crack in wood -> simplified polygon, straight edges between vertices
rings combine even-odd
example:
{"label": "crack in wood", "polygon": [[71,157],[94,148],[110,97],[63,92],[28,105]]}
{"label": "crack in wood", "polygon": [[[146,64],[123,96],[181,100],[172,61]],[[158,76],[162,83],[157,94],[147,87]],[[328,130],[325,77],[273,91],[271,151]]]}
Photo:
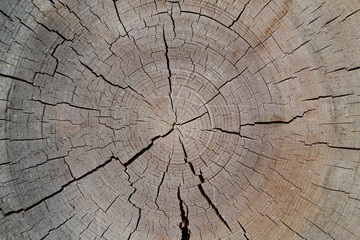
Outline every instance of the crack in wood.
{"label": "crack in wood", "polygon": [[174,106],[172,95],[173,93],[171,77],[172,77],[172,73],[170,65],[169,55],[169,49],[165,35],[165,26],[163,26],[163,40],[165,48],[165,52],[164,54],[165,56],[168,73],[169,92],[169,97],[171,105],[172,110],[175,115],[176,120],[177,118],[176,108]]}
{"label": "crack in wood", "polygon": [[246,234],[246,230],[245,229],[239,221],[237,221],[244,233],[245,234],[243,234],[246,240],[249,240],[248,236]]}
{"label": "crack in wood", "polygon": [[303,118],[305,115],[306,114],[312,111],[317,110],[315,109],[310,109],[306,111],[301,115],[297,115],[288,120],[282,120],[264,121],[256,121],[253,123],[251,123],[241,124],[241,127],[246,126],[264,125],[275,124],[289,124],[293,122],[295,120],[301,118]]}
{"label": "crack in wood", "polygon": [[145,147],[135,154],[134,156],[124,163],[122,164],[126,167],[127,167],[131,164],[142,155],[149,150],[150,150],[156,140],[160,138],[164,138],[174,131],[174,123],[171,129],[166,133],[162,135],[159,135],[154,137],[150,140],[150,144]]}
{"label": "crack in wood", "polygon": [[185,203],[183,201],[181,197],[180,191],[180,187],[178,187],[177,195],[179,202],[181,217],[182,222],[179,225],[180,228],[182,233],[182,237],[181,240],[189,240],[190,238],[191,232],[188,227],[189,226],[189,222],[188,215],[189,211],[188,209],[186,214],[184,208]]}
{"label": "crack in wood", "polygon": [[20,210],[16,210],[4,213],[5,216],[9,216],[15,214],[28,211],[32,209],[49,199],[50,199],[55,196],[62,192],[64,189],[73,183],[81,180],[99,170],[107,165],[111,162],[117,158],[114,157],[112,157],[106,161],[90,171],[77,178],[75,178],[63,185],[60,189],[45,197],[33,204],[28,207],[19,209]]}
{"label": "crack in wood", "polygon": [[252,0],[250,0],[246,3],[245,3],[243,8],[237,17],[228,27],[229,28],[230,28],[237,22],[238,22],[241,16],[244,12],[246,8],[250,2]]}
{"label": "crack in wood", "polygon": [[[316,2],[308,0],[291,5],[293,0],[256,2],[249,0],[213,1],[153,1],[136,3],[131,1],[74,2],[58,0],[36,1],[8,2],[0,10],[0,17],[4,24],[0,43],[2,47],[0,81],[0,135],[1,151],[8,154],[0,161],[2,184],[0,214],[4,225],[1,234],[10,239],[36,237],[40,239],[55,238],[64,233],[72,238],[95,236],[110,239],[114,237],[128,240],[142,238],[171,239],[175,236],[184,240],[194,239],[257,238],[261,236],[305,238],[358,238],[353,229],[359,219],[351,212],[360,200],[355,188],[359,165],[355,158],[360,150],[357,139],[357,124],[359,97],[356,79],[360,66],[356,58],[358,34],[355,27],[360,10],[356,4],[337,4],[340,0]],[[256,232],[252,220],[272,227]],[[116,173],[110,168],[113,162],[122,170]],[[37,219],[43,211],[51,221]],[[82,184],[92,187],[96,191],[80,188]],[[336,208],[345,203],[346,211]],[[76,217],[80,227],[72,226]],[[326,221],[334,217],[330,225]]]}
{"label": "crack in wood", "polygon": [[96,73],[92,68],[80,60],[80,63],[94,75],[97,77],[99,77],[104,80],[104,81],[112,86],[119,88],[123,90],[129,89],[137,95],[139,95],[145,103],[146,102],[148,105],[152,106],[152,104],[147,101],[145,97],[145,96],[138,92],[133,88],[129,85],[128,85],[125,87],[119,86],[121,85],[116,84],[111,81],[107,79],[101,74]]}
{"label": "crack in wood", "polygon": [[198,177],[200,181],[200,184],[197,185],[199,190],[201,194],[206,200],[211,207],[215,212],[217,216],[221,221],[228,229],[231,233],[232,231],[228,224],[220,213],[218,209],[205,192],[202,186],[202,185],[205,181],[205,180],[201,173],[201,169],[200,171],[200,175],[197,175],[194,168],[192,163],[189,160],[188,162],[188,158],[186,150],[182,140],[179,137],[179,140],[183,149],[184,155],[184,159],[185,163],[189,165],[190,168],[193,175]]}

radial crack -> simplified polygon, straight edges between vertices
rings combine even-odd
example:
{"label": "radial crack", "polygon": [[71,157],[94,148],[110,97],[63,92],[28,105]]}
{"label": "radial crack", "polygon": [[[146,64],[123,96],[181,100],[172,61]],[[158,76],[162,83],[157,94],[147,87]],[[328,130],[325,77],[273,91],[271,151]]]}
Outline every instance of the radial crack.
{"label": "radial crack", "polygon": [[[236,135],[242,138],[248,138],[246,139],[256,140],[250,137],[246,136],[245,136],[241,134],[238,132],[225,130],[217,127],[214,128],[214,129],[222,132],[227,134]],[[207,130],[210,131],[212,130]]]}
{"label": "radial crack", "polygon": [[331,98],[339,98],[354,95],[350,93],[346,94],[336,95],[335,96],[329,95],[317,96],[319,97],[305,99],[301,101],[310,101],[322,99]]}
{"label": "radial crack", "polygon": [[116,158],[112,156],[111,158],[106,161],[102,164],[99,165],[95,168],[88,172],[77,178],[75,178],[65,184],[57,191],[45,197],[33,204],[26,208],[23,208],[15,211],[11,211],[3,214],[6,216],[23,212],[30,210],[39,205],[45,201],[51,198],[60,193],[67,187],[71,184],[84,178],[90,175],[95,172],[104,167],[114,160]]}
{"label": "radial crack", "polygon": [[249,42],[241,35],[238,32],[226,25],[215,18],[212,17],[205,14],[200,13],[192,11],[186,10],[181,10],[180,8],[180,12],[183,13],[194,14],[199,16],[199,18],[202,17],[207,18],[213,21],[230,30],[235,33],[238,37],[245,41],[248,45],[249,46],[251,46]]}
{"label": "radial crack", "polygon": [[129,34],[122,21],[120,17],[120,15],[116,4],[116,0],[113,0],[114,6],[118,19],[124,30],[127,36],[129,37]]}
{"label": "radial crack", "polygon": [[171,159],[169,154],[169,159],[168,164],[164,173],[163,174],[162,178],[158,186],[157,191],[156,197],[155,199],[155,203],[157,207],[157,209],[163,212],[165,216],[166,215],[167,217],[167,215],[164,210],[160,210],[160,208],[157,202],[159,196],[160,190],[161,187],[164,181],[166,173],[167,173],[170,165]]}
{"label": "radial crack", "polygon": [[133,188],[134,188],[134,190],[130,195],[128,199],[128,202],[132,205],[137,209],[138,209],[138,217],[136,225],[134,229],[129,235],[127,239],[128,240],[130,240],[132,235],[137,229],[142,215],[141,216],[142,210],[142,209],[134,204],[131,200],[131,198],[135,193],[138,190],[133,186],[134,182],[131,182],[130,186]]}
{"label": "radial crack", "polygon": [[135,94],[140,96],[142,99],[144,101],[151,106],[152,106],[145,98],[145,96],[141,94],[134,89],[130,86],[128,85],[125,87],[123,87],[119,85],[114,83],[107,79],[101,74],[96,73],[92,68],[81,61],[79,62],[94,75],[97,77],[99,77],[104,80],[104,81],[112,86],[117,87],[123,90],[129,89],[135,93]]}
{"label": "radial crack", "polygon": [[187,124],[196,120],[202,117],[207,114],[208,114],[207,110],[206,112],[196,117],[182,123],[176,124],[181,126]]}
{"label": "radial crack", "polygon": [[242,10],[238,16],[228,27],[229,28],[230,28],[238,21],[245,10],[245,9],[250,2],[252,0],[249,0],[244,6]]}
{"label": "radial crack", "polygon": [[242,124],[241,126],[249,126],[260,125],[277,124],[289,124],[295,120],[295,119],[302,118],[304,117],[306,113],[316,110],[314,109],[310,109],[306,111],[301,115],[299,115],[295,116],[289,120],[286,121],[282,120],[266,121],[257,122],[251,123]]}
{"label": "radial crack", "polygon": [[41,240],[42,240],[46,238],[51,232],[55,231],[60,228],[60,227],[64,225],[75,216],[75,214],[73,215],[69,218],[67,219],[62,223],[56,227],[53,228],[47,231],[49,232],[40,239]]}
{"label": "radial crack", "polygon": [[245,229],[239,221],[237,221],[240,226],[242,229],[244,233],[245,234],[243,234],[246,240],[250,240],[249,239],[246,234],[246,230]]}
{"label": "radial crack", "polygon": [[174,38],[176,38],[176,32],[175,27],[176,29],[175,24],[175,22],[173,16],[173,10],[171,7],[171,11],[169,16],[170,16],[172,22],[173,28]]}
{"label": "radial crack", "polygon": [[142,155],[152,147],[154,143],[157,139],[166,137],[167,136],[174,130],[174,124],[172,128],[166,133],[163,135],[159,135],[152,138],[150,144],[145,147],[142,149],[126,162],[122,164],[125,166],[123,167],[127,167],[131,164]]}
{"label": "radial crack", "polygon": [[213,209],[218,217],[224,224],[229,230],[231,233],[232,231],[228,224],[220,213],[216,206],[214,204],[211,200],[207,195],[204,190],[201,184],[198,184],[198,188],[200,191],[202,195],[206,200],[208,203]]}
{"label": "radial crack", "polygon": [[0,9],[0,13],[2,14],[9,19],[9,20],[13,22],[12,18],[3,11]]}
{"label": "radial crack", "polygon": [[104,81],[112,86],[117,87],[124,90],[127,88],[125,87],[123,87],[117,84],[115,84],[109,80],[107,79],[101,74],[96,73],[92,68],[81,61],[79,62],[94,75],[97,77],[99,77],[103,79]]}
{"label": "radial crack", "polygon": [[220,89],[227,84],[231,82],[235,79],[242,75],[248,68],[247,67],[245,68],[238,74],[229,80],[228,80],[219,87],[216,89]]}
{"label": "radial crack", "polygon": [[298,236],[303,239],[307,239],[305,238],[298,233],[298,232],[293,229],[288,225],[281,220],[280,221],[281,223],[286,226],[289,230],[293,232]]}
{"label": "radial crack", "polygon": [[[179,136],[179,140],[183,150],[184,154],[184,159],[185,163],[189,165],[190,168],[192,173],[193,173],[193,175],[198,177],[201,183],[205,182],[204,181],[204,176],[203,178],[202,174],[198,175],[196,173],[192,163],[188,161],[188,156],[184,145],[183,142]],[[200,171],[201,173],[201,170]]]}
{"label": "radial crack", "polygon": [[171,106],[176,118],[177,118],[176,109],[175,111],[172,95],[172,82],[171,80],[172,74],[170,66],[170,62],[168,54],[169,50],[166,39],[165,34],[165,28],[163,25],[163,39],[165,47],[165,56],[167,64],[168,73],[169,91],[169,95]]}
{"label": "radial crack", "polygon": [[182,236],[181,240],[188,240],[190,239],[190,235],[191,233],[189,229],[188,228],[189,224],[188,213],[189,212],[188,209],[186,215],[184,210],[183,203],[185,206],[185,204],[181,198],[180,191],[180,187],[178,187],[178,191],[177,194],[179,202],[180,209],[182,222],[179,225],[180,228],[182,232]]}
{"label": "radial crack", "polygon": [[193,175],[198,177],[201,183],[197,185],[200,192],[205,199],[215,212],[218,217],[225,225],[230,231],[231,233],[232,231],[228,224],[222,216],[217,208],[212,202],[205,192],[201,184],[205,181],[203,176],[202,175],[201,171],[200,170],[200,175],[195,174],[195,170],[191,162],[188,161],[188,158],[186,150],[181,138],[179,138],[179,140],[182,146],[184,153],[184,159],[185,163],[189,165],[190,168]]}

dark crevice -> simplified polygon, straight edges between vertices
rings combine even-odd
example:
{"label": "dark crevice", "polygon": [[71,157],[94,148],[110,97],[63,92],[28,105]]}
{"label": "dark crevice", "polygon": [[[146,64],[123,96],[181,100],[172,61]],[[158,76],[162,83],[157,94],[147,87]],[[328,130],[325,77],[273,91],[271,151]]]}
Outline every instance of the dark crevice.
{"label": "dark crevice", "polygon": [[245,10],[247,6],[250,2],[252,0],[249,0],[244,6],[242,10],[238,16],[228,27],[229,28],[231,28],[237,21],[238,23],[238,21]]}
{"label": "dark crevice", "polygon": [[190,235],[191,233],[189,229],[188,230],[189,223],[188,214],[188,210],[186,214],[183,205],[184,204],[182,199],[181,198],[180,191],[180,187],[178,187],[177,197],[178,197],[180,209],[181,214],[181,218],[182,222],[179,225],[180,228],[182,232],[182,236],[181,240],[188,240],[190,239]]}
{"label": "dark crevice", "polygon": [[246,139],[256,140],[252,138],[247,136],[242,135],[238,132],[225,130],[220,128],[215,127],[214,129],[222,132],[228,134],[236,135],[242,138],[248,138]]}
{"label": "dark crevice", "polygon": [[120,15],[116,4],[116,0],[113,0],[114,6],[118,19],[124,30],[126,34],[126,36],[130,37],[129,36],[129,34],[122,21],[120,17]]}
{"label": "dark crevice", "polygon": [[151,105],[145,98],[145,96],[138,92],[133,88],[128,85],[125,87],[123,87],[119,85],[114,83],[107,79],[101,74],[96,73],[93,69],[81,61],[79,62],[94,75],[97,77],[99,77],[104,80],[104,81],[112,86],[117,87],[123,90],[129,89],[135,93],[135,94],[140,96],[144,102],[145,102],[151,106]]}
{"label": "dark crevice", "polygon": [[33,204],[26,208],[23,208],[15,211],[11,211],[3,214],[5,215],[3,216],[8,216],[13,214],[17,214],[21,212],[25,212],[32,209],[49,199],[60,193],[67,187],[71,184],[84,178],[90,175],[95,172],[104,167],[114,160],[116,158],[112,156],[109,160],[105,161],[104,163],[99,165],[95,168],[88,172],[77,178],[75,178],[65,184],[57,191],[49,195]]}
{"label": "dark crevice", "polygon": [[220,95],[220,92],[216,93],[213,97],[203,104],[204,105],[206,105],[214,99],[219,95]]}
{"label": "dark crevice", "polygon": [[309,222],[313,224],[311,225],[313,225],[323,232],[324,234],[328,235],[331,239],[335,240],[335,238],[331,236],[332,235],[321,228],[316,224],[315,223],[310,221],[306,218],[305,219]]}
{"label": "dark crevice", "polygon": [[299,73],[305,70],[313,71],[312,70],[314,69],[310,69],[310,66],[302,68],[301,69],[293,73],[295,74]]}
{"label": "dark crevice", "polygon": [[297,47],[291,51],[289,52],[287,52],[284,54],[289,55],[290,55],[305,45],[311,41],[309,40],[305,41],[305,42],[301,44]]}
{"label": "dark crevice", "polygon": [[230,28],[226,25],[218,20],[214,18],[204,14],[192,11],[185,10],[181,10],[180,8],[180,12],[183,13],[194,14],[199,16],[199,18],[202,17],[207,18],[213,21],[230,30],[235,33],[238,37],[245,41],[248,45],[249,46],[251,46],[249,42],[242,36],[237,32],[231,28]]}
{"label": "dark crevice", "polygon": [[201,183],[205,182],[204,181],[204,176],[203,178],[202,173],[200,169],[200,175],[197,175],[195,171],[194,167],[192,163],[188,161],[188,156],[184,145],[183,142],[179,136],[179,140],[183,150],[184,154],[184,159],[185,163],[189,165],[190,169],[193,174],[193,175],[198,177]]}
{"label": "dark crevice", "polygon": [[45,239],[52,231],[55,231],[65,224],[75,216],[76,215],[72,215],[71,217],[67,219],[62,223],[56,227],[49,230],[47,234],[43,237],[39,240],[41,240]]}
{"label": "dark crevice", "polygon": [[[55,67],[52,74],[50,75],[46,73],[44,73],[42,74],[48,75],[52,77],[54,77],[57,72],[58,65],[59,63],[59,59],[54,55],[59,46],[60,46],[66,41],[64,40],[63,40],[59,43],[58,43],[50,54],[55,60],[56,62]],[[36,76],[36,75],[41,73],[36,72],[33,78],[34,80]]]}
{"label": "dark crevice", "polygon": [[308,240],[302,236],[297,232],[294,230],[288,225],[281,220],[280,220],[282,224],[286,226],[287,228],[293,232],[298,236],[303,239]]}
{"label": "dark crevice", "polygon": [[324,27],[328,24],[332,22],[341,16],[342,15],[339,15],[335,17],[326,22],[323,26]]}
{"label": "dark crevice", "polygon": [[346,67],[343,67],[336,69],[329,72],[324,73],[326,74],[333,73],[344,70],[348,70],[347,69]]}
{"label": "dark crevice", "polygon": [[160,190],[161,187],[164,181],[166,174],[168,171],[170,165],[171,159],[169,155],[169,161],[165,171],[163,174],[162,178],[158,186],[157,191],[156,197],[155,199],[155,203],[157,207],[157,209],[163,212],[166,217],[167,215],[164,210],[161,210],[157,202],[159,196]]}
{"label": "dark crevice", "polygon": [[163,174],[162,178],[158,186],[157,192],[155,200],[155,204],[158,205],[157,202],[158,197],[159,195],[160,189],[162,185],[165,178],[165,176],[168,171],[169,166],[170,164],[170,160],[169,162],[164,173]]}
{"label": "dark crevice", "polygon": [[334,146],[327,144],[329,148],[339,149],[348,150],[360,150],[360,147],[348,147],[338,146]]}
{"label": "dark crevice", "polygon": [[64,104],[62,105],[67,105],[71,107],[80,109],[90,111],[96,111],[100,112],[100,110],[98,109],[92,108],[81,106],[75,105],[71,103],[65,102],[48,103],[41,100],[33,99],[33,98],[29,100],[32,101],[40,103],[44,105],[55,106],[60,105]]}
{"label": "dark crevice", "polygon": [[11,21],[13,21],[10,16],[5,13],[5,12],[0,9],[0,13],[2,14],[6,17]]}
{"label": "dark crevice", "polygon": [[304,191],[299,187],[290,181],[282,175],[279,171],[274,168],[273,168],[269,165],[268,164],[268,168],[275,172],[285,181],[290,184],[301,192],[304,193]]}
{"label": "dark crevice", "polygon": [[145,102],[149,105],[152,106],[152,104],[146,100],[145,96],[137,91],[135,89],[128,85],[128,86],[124,88],[126,89],[127,88],[134,92],[136,94],[140,96],[144,102]]}
{"label": "dark crevice", "polygon": [[159,135],[152,138],[150,144],[142,149],[137,153],[130,159],[127,162],[123,163],[124,167],[128,167],[131,164],[142,155],[151,148],[156,140],[160,138],[163,138],[169,135],[174,129],[174,125],[168,132],[163,135]]}
{"label": "dark crevice", "polygon": [[99,239],[106,239],[103,237],[105,234],[109,229],[112,225],[114,223],[111,223],[111,224],[107,226],[107,227],[100,236]]}
{"label": "dark crevice", "polygon": [[217,88],[220,89],[227,84],[231,82],[235,79],[242,75],[248,68],[247,67],[238,74],[234,77],[229,80],[228,80],[219,87]]}
{"label": "dark crevice", "polygon": [[330,95],[320,96],[313,98],[305,99],[301,101],[310,101],[322,99],[331,98],[337,98],[349,96],[354,95],[352,94],[344,94],[340,95],[336,95],[334,96]]}
{"label": "dark crevice", "polygon": [[355,71],[360,69],[360,66],[355,67],[351,68],[343,67],[339,68],[325,73],[326,74],[333,73],[344,70],[345,71],[352,72],[350,71]]}
{"label": "dark crevice", "polygon": [[35,17],[34,20],[34,21],[46,29],[47,31],[52,32],[56,34],[61,38],[64,40],[69,41],[73,41],[73,39],[69,39],[67,38],[58,31],[53,29],[48,28],[47,26],[40,22],[36,21]]}
{"label": "dark crevice", "polygon": [[343,190],[341,189],[336,189],[330,188],[316,184],[317,183],[312,183],[313,185],[329,191],[337,192],[342,193],[349,195],[351,195],[351,193]]}
{"label": "dark crevice", "polygon": [[196,120],[202,117],[207,114],[209,113],[207,112],[204,113],[196,117],[182,123],[176,124],[181,126],[187,124]]}
{"label": "dark crevice", "polygon": [[289,80],[295,79],[298,77],[294,76],[296,77],[288,77],[279,81],[274,83],[276,85]]}
{"label": "dark crevice", "polygon": [[360,9],[357,9],[357,10],[351,13],[344,18],[341,22],[345,21],[346,19],[347,21],[347,17],[348,18],[360,11]]}
{"label": "dark crevice", "polygon": [[250,49],[253,49],[250,45],[246,50],[244,54],[240,57],[239,56],[239,60],[238,58],[235,63],[232,65],[236,66],[238,63],[239,62],[245,57]]}
{"label": "dark crevice", "polygon": [[171,105],[172,110],[174,113],[176,118],[177,118],[176,109],[175,110],[172,96],[172,83],[171,79],[172,75],[170,64],[169,55],[168,56],[169,50],[165,35],[165,28],[163,25],[163,40],[165,48],[165,53],[164,53],[166,60],[168,73],[169,91],[169,97]]}
{"label": "dark crevice", "polygon": [[138,209],[138,217],[136,225],[132,232],[130,233],[127,239],[128,240],[130,240],[132,235],[137,229],[142,215],[141,216],[142,210],[142,209],[134,204],[131,200],[131,198],[135,193],[138,190],[132,185],[137,181],[133,182],[130,182],[130,179],[127,180],[131,183],[130,186],[135,189],[134,190],[130,195],[128,199],[128,201],[131,205],[137,209]]}
{"label": "dark crevice", "polygon": [[301,115],[298,115],[287,121],[281,120],[268,121],[258,122],[242,124],[241,126],[250,126],[261,125],[278,124],[289,124],[295,120],[299,118],[303,118],[305,114],[314,110],[316,109],[311,109],[306,111]]}
{"label": "dark crevice", "polygon": [[245,228],[243,227],[239,221],[237,221],[244,233],[245,234],[243,234],[246,240],[249,240],[249,238],[247,237]]}
{"label": "dark crevice", "polygon": [[219,212],[219,211],[216,207],[212,202],[205,192],[201,184],[204,183],[205,180],[202,174],[201,169],[200,171],[200,175],[197,175],[193,166],[191,162],[188,161],[188,156],[185,147],[180,137],[179,140],[183,149],[184,155],[184,159],[185,163],[189,165],[190,168],[193,175],[198,177],[201,183],[197,185],[200,192],[205,199],[215,212],[216,214],[219,218],[232,233],[231,229],[225,220]]}
{"label": "dark crevice", "polygon": [[83,22],[77,14],[73,11],[71,9],[67,4],[62,2],[59,0],[58,1],[59,3],[68,9],[69,13],[73,14],[78,20],[80,25],[83,27],[90,33],[90,31],[83,23]]}
{"label": "dark crevice", "polygon": [[351,68],[347,70],[348,72],[358,70],[360,69],[360,66],[356,66],[358,67]]}
{"label": "dark crevice", "polygon": [[307,24],[307,26],[311,24],[317,20],[321,17],[323,16],[321,15],[312,20]]}
{"label": "dark crevice", "polygon": [[99,77],[103,79],[104,81],[112,86],[117,87],[124,90],[127,88],[125,87],[123,87],[117,84],[115,84],[109,80],[107,79],[101,74],[96,73],[93,69],[81,61],[79,62],[94,75],[97,77]]}
{"label": "dark crevice", "polygon": [[30,82],[24,79],[20,78],[14,76],[1,73],[0,72],[0,76],[3,77],[12,79],[18,81],[28,84],[33,85],[31,86],[35,86],[33,84],[33,82]]}
{"label": "dark crevice", "polygon": [[169,49],[167,43],[165,35],[165,30],[163,26],[163,39],[165,47],[165,56],[167,63],[168,75],[168,79],[169,83],[170,93],[172,93],[172,88],[171,79],[172,73],[171,71],[169,58],[168,53]]}
{"label": "dark crevice", "polygon": [[258,15],[260,15],[263,10],[273,1],[271,0],[269,0],[260,10],[253,18],[254,19],[256,19]]}
{"label": "dark crevice", "polygon": [[203,188],[201,184],[198,184],[198,188],[200,191],[202,195],[206,200],[208,203],[213,209],[218,217],[224,224],[229,230],[231,233],[232,231],[228,224],[219,212],[219,211],[216,206],[212,203],[211,199],[208,197]]}
{"label": "dark crevice", "polygon": [[169,16],[170,16],[172,22],[173,28],[174,38],[176,38],[176,32],[175,21],[172,14],[173,14],[173,11],[171,7],[171,11]]}
{"label": "dark crevice", "polygon": [[329,143],[325,142],[318,142],[310,143],[308,144],[302,141],[301,142],[305,144],[304,145],[308,146],[319,145],[325,145],[330,148],[336,149],[349,150],[353,150],[357,151],[360,150],[360,147],[352,147],[338,146],[330,145]]}

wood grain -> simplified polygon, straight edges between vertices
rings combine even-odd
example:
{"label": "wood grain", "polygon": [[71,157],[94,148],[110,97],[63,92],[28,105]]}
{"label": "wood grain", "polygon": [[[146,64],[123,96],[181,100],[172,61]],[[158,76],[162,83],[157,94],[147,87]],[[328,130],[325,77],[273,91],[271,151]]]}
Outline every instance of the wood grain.
{"label": "wood grain", "polygon": [[178,1],[150,0],[1,0],[0,5],[0,239],[167,239],[196,240],[225,239],[360,239],[360,83],[360,4],[358,0],[339,1],[301,0],[182,0]]}

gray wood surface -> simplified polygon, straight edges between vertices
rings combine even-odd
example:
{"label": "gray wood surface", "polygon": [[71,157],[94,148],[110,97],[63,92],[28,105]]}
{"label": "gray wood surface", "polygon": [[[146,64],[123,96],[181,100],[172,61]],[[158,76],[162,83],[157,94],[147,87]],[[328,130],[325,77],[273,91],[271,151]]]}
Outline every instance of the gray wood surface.
{"label": "gray wood surface", "polygon": [[337,239],[360,239],[360,0],[173,0],[0,0],[0,239],[179,239],[183,240],[242,239]]}

